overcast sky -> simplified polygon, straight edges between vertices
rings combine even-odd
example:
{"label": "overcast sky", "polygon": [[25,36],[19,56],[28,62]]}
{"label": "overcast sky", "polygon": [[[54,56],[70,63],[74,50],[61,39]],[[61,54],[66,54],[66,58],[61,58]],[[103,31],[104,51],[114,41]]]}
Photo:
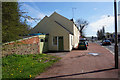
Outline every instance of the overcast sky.
{"label": "overcast sky", "polygon": [[[88,21],[89,23],[90,24],[86,27],[85,32],[86,36],[96,36],[96,34],[97,30],[101,29],[104,25],[105,27],[105,31],[108,32],[114,32],[114,10],[113,12],[114,7],[113,2],[24,2],[23,4],[22,2],[22,7],[19,9],[21,9],[28,12],[27,16],[28,15],[30,15],[32,17],[43,19],[43,18],[45,15],[49,16],[55,11],[61,15],[69,19],[73,18],[73,15],[72,8],[77,8],[75,9],[74,10],[74,20],[76,20],[80,18],[80,19],[84,19]],[[31,20],[28,20],[29,24],[33,27],[40,21],[35,22]]]}

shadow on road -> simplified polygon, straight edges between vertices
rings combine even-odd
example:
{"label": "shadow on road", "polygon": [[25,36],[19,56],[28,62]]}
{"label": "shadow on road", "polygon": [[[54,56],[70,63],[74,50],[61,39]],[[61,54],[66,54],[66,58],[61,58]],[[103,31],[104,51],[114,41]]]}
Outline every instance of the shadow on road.
{"label": "shadow on road", "polygon": [[115,69],[116,68],[107,68],[109,69],[104,69],[92,71],[88,72],[80,73],[73,74],[65,75],[56,76],[44,78],[38,78],[34,80],[38,80],[41,79],[39,80],[44,79],[48,79],[59,78],[64,77],[62,78],[69,76],[81,75],[85,74],[94,73],[100,72],[107,71]]}

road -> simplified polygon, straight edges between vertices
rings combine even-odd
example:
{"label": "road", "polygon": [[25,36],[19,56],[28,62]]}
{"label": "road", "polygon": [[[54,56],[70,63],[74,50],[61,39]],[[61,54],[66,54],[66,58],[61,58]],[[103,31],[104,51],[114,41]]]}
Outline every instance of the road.
{"label": "road", "polygon": [[[114,54],[114,45],[116,44],[112,43],[111,45],[106,46],[102,46],[100,42],[100,41],[95,42],[103,47],[104,47],[108,49]],[[118,45],[118,54],[120,57],[120,42]]]}

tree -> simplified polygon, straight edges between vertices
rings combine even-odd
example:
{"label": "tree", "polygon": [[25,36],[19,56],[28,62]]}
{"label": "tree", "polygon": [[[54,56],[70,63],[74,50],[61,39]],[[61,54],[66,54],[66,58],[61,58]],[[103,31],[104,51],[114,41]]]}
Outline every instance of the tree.
{"label": "tree", "polygon": [[103,35],[103,31],[104,30],[100,29],[100,39],[102,39]]}
{"label": "tree", "polygon": [[98,40],[100,40],[100,31],[98,29],[97,34]]}
{"label": "tree", "polygon": [[21,15],[25,12],[20,11],[18,2],[3,2],[2,5],[2,42],[7,42],[16,40],[22,38],[22,37],[18,35],[23,35],[28,33],[30,25],[29,27],[24,20],[24,23],[20,18],[23,16]]}
{"label": "tree", "polygon": [[78,28],[80,32],[81,37],[85,37],[84,31],[86,26],[89,24],[87,20],[82,19],[78,19],[76,22]]}
{"label": "tree", "polygon": [[103,38],[101,39],[105,39],[105,29],[103,25],[102,31],[103,35],[102,36]]}
{"label": "tree", "polygon": [[103,34],[105,34],[105,29],[103,25],[102,31],[103,29]]}
{"label": "tree", "polygon": [[103,28],[97,31],[97,34],[98,40],[105,39],[105,29],[103,25]]}

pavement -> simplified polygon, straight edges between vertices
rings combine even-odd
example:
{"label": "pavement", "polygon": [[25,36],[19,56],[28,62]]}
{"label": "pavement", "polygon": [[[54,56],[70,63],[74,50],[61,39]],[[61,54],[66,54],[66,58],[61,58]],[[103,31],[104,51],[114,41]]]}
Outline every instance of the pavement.
{"label": "pavement", "polygon": [[[118,69],[115,69],[114,66],[114,57],[112,53],[108,50],[106,48],[102,47],[99,45],[95,43],[89,43],[88,50],[74,50],[70,52],[66,53],[65,54],[60,61],[56,63],[45,72],[37,76],[35,79],[52,79],[52,80],[56,78],[60,78],[62,79],[67,78],[65,79],[70,78],[77,78],[77,79],[81,78],[111,78],[107,80],[119,80],[117,79],[118,77]],[[97,53],[100,55],[92,55],[87,53]],[[62,54],[60,53],[54,53],[57,54]],[[95,80],[93,79],[90,80]],[[96,80],[98,80],[99,79],[96,79]],[[105,79],[100,79],[103,80]],[[120,74],[120,71],[119,72]]]}

